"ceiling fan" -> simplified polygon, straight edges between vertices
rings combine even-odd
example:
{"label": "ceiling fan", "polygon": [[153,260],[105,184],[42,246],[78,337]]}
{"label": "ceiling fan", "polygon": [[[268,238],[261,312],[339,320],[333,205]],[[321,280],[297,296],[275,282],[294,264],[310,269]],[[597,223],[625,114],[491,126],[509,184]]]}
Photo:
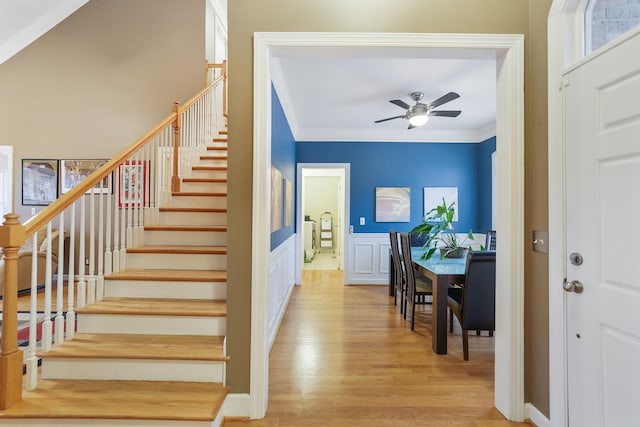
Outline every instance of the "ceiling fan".
{"label": "ceiling fan", "polygon": [[430,116],[452,117],[456,117],[462,112],[459,110],[433,110],[437,107],[460,97],[460,95],[454,92],[450,92],[431,102],[426,104],[419,102],[423,97],[423,92],[413,92],[410,97],[417,103],[412,106],[398,99],[388,101],[406,110],[405,114],[395,116],[375,121],[375,123],[379,123],[400,118],[406,118],[409,122],[408,130],[426,124]]}

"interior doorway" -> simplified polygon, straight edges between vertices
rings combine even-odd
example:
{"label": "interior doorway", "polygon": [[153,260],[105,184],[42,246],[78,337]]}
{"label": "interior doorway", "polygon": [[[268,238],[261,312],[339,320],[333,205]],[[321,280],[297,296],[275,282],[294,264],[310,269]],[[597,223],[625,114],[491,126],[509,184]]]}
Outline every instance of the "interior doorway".
{"label": "interior doorway", "polygon": [[303,220],[302,245],[303,269],[320,270],[344,270],[344,233],[341,226],[345,222],[344,213],[345,198],[344,191],[345,172],[343,168],[316,168],[302,167],[301,199]]}
{"label": "interior doorway", "polygon": [[4,215],[12,211],[13,211],[13,146],[0,146],[0,223],[4,221],[3,219]]}
{"label": "interior doorway", "polygon": [[303,269],[321,269],[344,270],[348,257],[348,238],[350,187],[350,165],[333,163],[298,163],[297,168],[296,215],[296,229],[301,231],[296,234],[296,283],[302,283],[301,274]]}
{"label": "interior doorway", "polygon": [[[524,420],[524,246],[524,174],[521,166],[524,153],[524,36],[499,34],[404,34],[296,33],[254,33],[254,107],[254,135],[253,214],[251,318],[252,330],[251,385],[251,416],[258,419],[265,414],[268,395],[268,354],[267,337],[261,333],[267,314],[265,280],[268,276],[269,266],[268,260],[270,238],[268,217],[263,214],[270,211],[269,188],[265,179],[271,166],[270,152],[271,148],[270,134],[272,82],[270,72],[270,59],[274,49],[287,46],[322,47],[368,46],[423,47],[458,49],[471,52],[477,49],[494,53],[497,60],[496,86],[497,96],[496,139],[500,154],[497,158],[497,208],[496,226],[503,250],[499,251],[496,274],[496,323],[502,326],[495,332],[495,377],[494,400],[496,408],[510,420],[519,421]],[[349,260],[345,259],[348,271]]]}

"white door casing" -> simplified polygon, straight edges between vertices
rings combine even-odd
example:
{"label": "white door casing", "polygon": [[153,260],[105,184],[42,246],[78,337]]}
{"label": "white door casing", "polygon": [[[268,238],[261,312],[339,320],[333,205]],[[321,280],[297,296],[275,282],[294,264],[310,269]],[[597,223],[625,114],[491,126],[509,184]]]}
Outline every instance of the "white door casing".
{"label": "white door casing", "polygon": [[[569,71],[565,76],[566,188],[566,221],[567,281],[580,281],[584,287],[583,293],[570,292],[566,294],[568,399],[569,426],[604,426],[627,427],[637,426],[640,419],[640,406],[636,403],[640,393],[640,370],[637,365],[640,360],[640,278],[637,273],[637,243],[640,238],[637,222],[640,217],[640,196],[636,188],[640,178],[640,105],[637,100],[640,94],[640,31],[635,31],[625,39],[590,56]],[[569,253],[580,253],[584,260],[582,265],[574,265],[569,258]]]}
{"label": "white door casing", "polygon": [[[524,195],[524,36],[517,34],[423,34],[401,33],[254,33],[254,131],[253,152],[254,156],[252,229],[251,354],[250,417],[261,418],[266,411],[268,396],[268,351],[266,332],[264,327],[266,314],[265,279],[268,275],[269,233],[269,219],[264,213],[271,211],[268,182],[271,159],[270,152],[271,88],[270,65],[271,49],[281,46],[320,47],[365,47],[369,46],[392,47],[433,47],[447,49],[477,49],[494,52],[497,64],[497,103],[496,130],[497,148],[499,152],[497,177],[498,206],[496,229],[501,238],[497,262],[496,283],[496,324],[501,326],[495,333],[495,407],[510,420],[523,421],[524,414]],[[349,267],[349,259],[344,259],[345,268]]]}

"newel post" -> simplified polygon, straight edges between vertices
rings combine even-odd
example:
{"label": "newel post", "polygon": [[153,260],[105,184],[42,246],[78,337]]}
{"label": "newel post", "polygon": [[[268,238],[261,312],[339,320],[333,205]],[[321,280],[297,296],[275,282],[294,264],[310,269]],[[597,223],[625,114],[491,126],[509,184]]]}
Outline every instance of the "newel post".
{"label": "newel post", "polygon": [[23,362],[22,351],[18,349],[17,334],[17,314],[18,252],[20,247],[24,244],[26,236],[25,227],[18,221],[19,215],[13,213],[5,214],[5,222],[0,228],[0,245],[3,249],[4,269],[4,287],[3,298],[2,341],[0,357],[0,409],[5,409],[22,400]]}
{"label": "newel post", "polygon": [[182,119],[179,102],[174,102],[174,111],[176,114],[176,119],[173,124],[174,139],[173,164],[173,173],[171,181],[171,192],[179,192],[180,190],[179,163],[180,130],[181,126]]}

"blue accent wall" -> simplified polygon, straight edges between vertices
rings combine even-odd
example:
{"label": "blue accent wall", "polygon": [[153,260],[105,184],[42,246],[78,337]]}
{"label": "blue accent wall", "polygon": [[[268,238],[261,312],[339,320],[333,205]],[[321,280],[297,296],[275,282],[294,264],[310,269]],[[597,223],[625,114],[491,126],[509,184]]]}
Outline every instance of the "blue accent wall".
{"label": "blue accent wall", "polygon": [[[369,233],[386,232],[391,228],[401,231],[408,231],[422,221],[423,213],[423,187],[458,187],[458,203],[459,221],[454,225],[457,232],[465,232],[471,229],[479,231],[477,154],[479,145],[474,143],[415,143],[393,142],[296,142],[296,163],[351,163],[350,192],[350,221],[356,233]],[[409,223],[375,223],[375,187],[410,187],[411,211]],[[359,225],[359,217],[364,217],[366,223],[363,227]]]}
{"label": "blue accent wall", "polygon": [[[457,232],[465,232],[471,229],[477,232],[483,232],[491,228],[491,154],[497,149],[495,136],[481,143],[417,143],[395,142],[296,142],[290,128],[276,92],[272,85],[272,137],[271,145],[272,165],[281,171],[282,176],[293,183],[295,197],[296,163],[350,163],[350,222],[356,233],[371,233],[386,232],[391,228],[401,231],[408,231],[422,221],[423,213],[423,187],[458,187],[458,205],[459,221],[454,224]],[[375,187],[409,187],[411,200],[410,222],[394,223],[389,222],[375,223]],[[295,212],[290,226],[284,228],[284,191],[283,187],[282,228],[271,234],[271,250],[275,249],[295,232]],[[365,217],[365,226],[359,225],[359,217]],[[295,199],[293,205],[294,211],[296,204]]]}
{"label": "blue accent wall", "polygon": [[280,207],[282,214],[282,228],[272,233],[271,234],[271,250],[273,250],[289,238],[295,232],[295,189],[296,185],[295,176],[295,156],[296,144],[275,89],[272,87],[272,122],[271,145],[271,164],[275,167],[282,173],[282,177],[292,182],[294,191],[292,204],[293,209],[291,225],[285,227],[285,190],[283,182],[282,195],[282,204]]}
{"label": "blue accent wall", "polygon": [[492,167],[491,156],[496,150],[496,138],[492,137],[478,145],[477,166],[478,176],[477,183],[478,205],[478,232],[484,232],[491,229],[492,222],[491,214],[492,208],[491,204],[492,194]]}

